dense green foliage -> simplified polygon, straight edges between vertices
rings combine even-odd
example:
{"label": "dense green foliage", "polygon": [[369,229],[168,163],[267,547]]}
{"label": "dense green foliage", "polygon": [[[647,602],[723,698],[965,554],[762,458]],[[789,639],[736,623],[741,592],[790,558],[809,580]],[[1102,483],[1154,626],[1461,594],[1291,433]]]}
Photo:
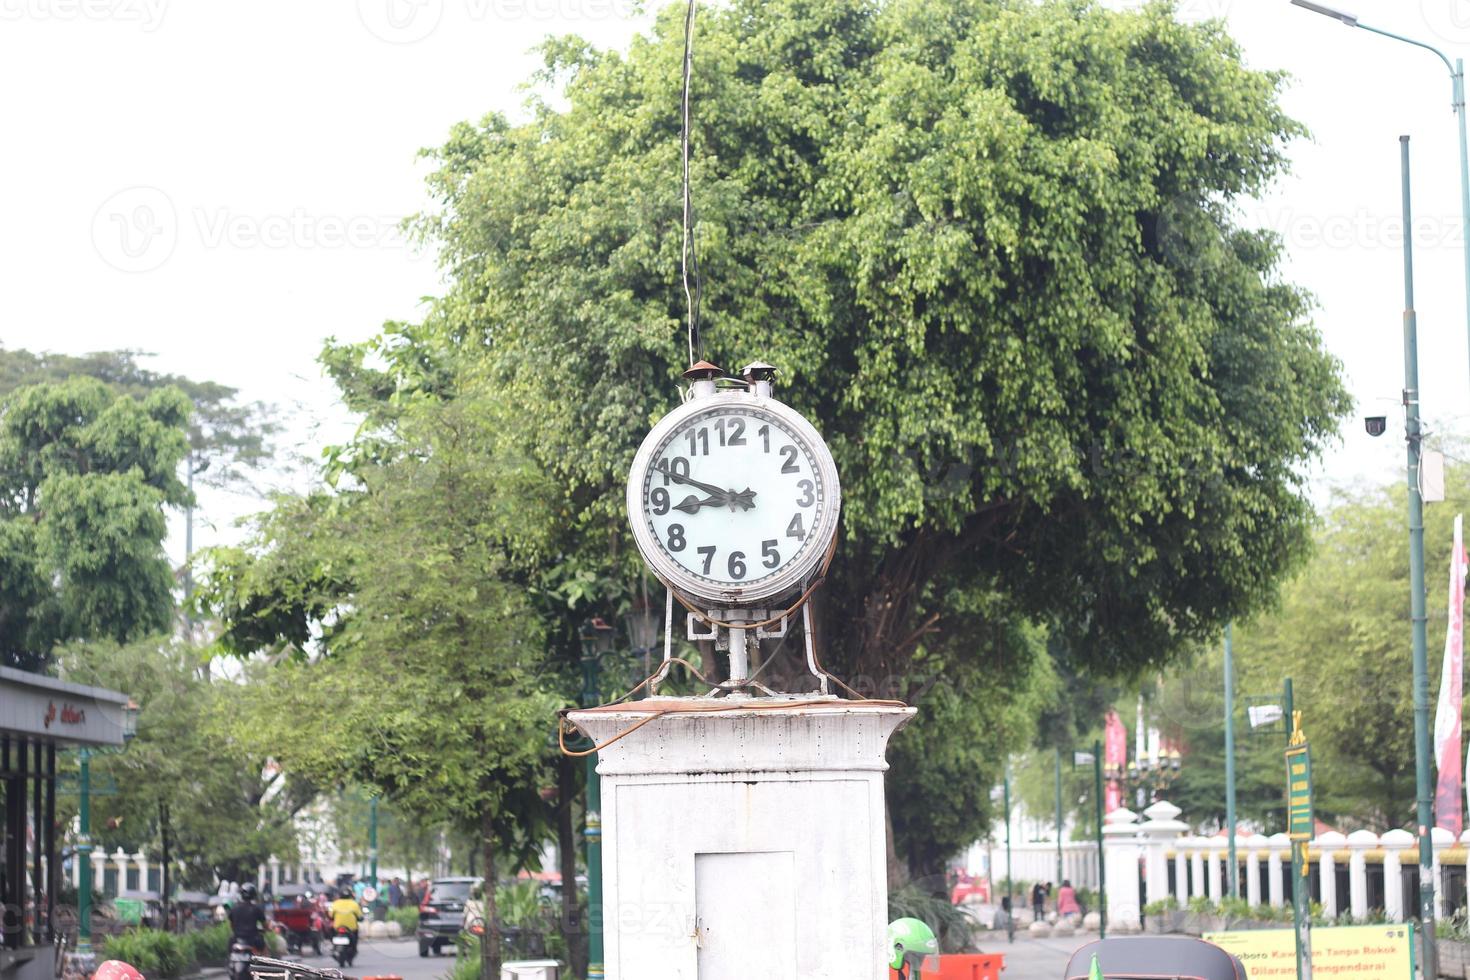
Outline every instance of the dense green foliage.
{"label": "dense green foliage", "polygon": [[[1325,818],[1340,821],[1345,831],[1363,825],[1376,831],[1413,824],[1414,776],[1412,661],[1406,488],[1400,484],[1343,492],[1323,514],[1316,551],[1309,565],[1283,589],[1280,610],[1236,632],[1242,691],[1264,693],[1279,688],[1282,676],[1293,676],[1296,704],[1313,747],[1316,805]],[[1470,496],[1470,466],[1455,463],[1447,468],[1447,503],[1425,505],[1425,548],[1431,713],[1437,696],[1446,621],[1446,593],[1454,517]]]}
{"label": "dense green foliage", "polygon": [[525,593],[507,579],[511,561],[532,561],[554,526],[533,473],[486,422],[496,411],[495,399],[419,400],[405,403],[390,428],[380,431],[373,453],[357,459],[340,493],[281,502],[249,548],[217,550],[209,590],[229,625],[219,642],[239,654],[263,648],[292,653],[239,692],[240,736],[293,772],[318,783],[368,786],[429,825],[449,823],[476,836],[483,859],[481,873],[491,880],[530,861],[548,836],[552,810],[539,790],[552,782],[550,734],[561,702],[544,674],[544,637]]}
{"label": "dense green foliage", "polygon": [[[290,861],[296,853],[296,831],[292,817],[315,798],[315,788],[298,774],[270,765],[270,752],[237,738],[236,723],[243,686],[237,680],[205,672],[201,652],[178,641],[154,638],[126,645],[98,642],[64,647],[57,656],[69,679],[128,692],[141,706],[137,734],[125,751],[94,756],[91,766],[96,786],[115,788],[115,794],[97,794],[92,801],[93,837],[102,848],[161,854],[165,806],[172,858],[185,864],[179,886],[212,890],[218,880],[251,880],[257,867],[274,855]],[[266,729],[275,732],[287,726],[286,716],[278,715]]]}
{"label": "dense green foliage", "polygon": [[229,925],[221,923],[196,931],[178,934],[149,929],[134,929],[106,938],[102,959],[115,959],[130,964],[146,977],[172,978],[181,976],[205,966],[220,966],[227,958],[231,933]]}
{"label": "dense green foliage", "polygon": [[175,387],[187,397],[192,407],[189,429],[190,451],[209,460],[209,466],[200,481],[222,487],[243,482],[248,469],[257,467],[270,458],[270,436],[277,430],[270,408],[262,403],[238,403],[237,390],[220,383],[149,371],[141,362],[146,355],[130,350],[103,351],[77,355],[0,348],[0,396],[24,386],[41,383],[56,383],[81,376],[99,380],[115,393],[141,398],[160,388]]}
{"label": "dense green foliage", "polygon": [[178,389],[160,388],[141,398],[119,395],[93,378],[73,379],[18,388],[0,400],[0,653],[8,663],[37,667],[58,642],[98,637],[125,642],[168,627],[173,617],[172,573],[161,546],[166,532],[165,507],[185,504],[186,492],[175,473],[185,453],[190,405]]}

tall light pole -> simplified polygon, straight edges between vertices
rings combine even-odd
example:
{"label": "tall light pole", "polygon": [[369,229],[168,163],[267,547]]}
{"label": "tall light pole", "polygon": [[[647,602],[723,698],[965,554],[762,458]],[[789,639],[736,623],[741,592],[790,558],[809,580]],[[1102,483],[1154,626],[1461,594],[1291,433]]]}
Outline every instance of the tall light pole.
{"label": "tall light pole", "polygon": [[1009,768],[1007,763],[1005,768],[1003,780],[1003,799],[1006,827],[1006,860],[1007,864],[1006,881],[1006,893],[1011,905],[1010,914],[1014,915],[1011,840],[1012,836],[1010,791],[1009,780]]}
{"label": "tall light pole", "polygon": [[378,890],[378,806],[379,798],[375,794],[370,801],[369,844],[369,850],[370,866],[369,879],[374,889]]}
{"label": "tall light pole", "polygon": [[80,795],[77,842],[75,848],[76,860],[80,861],[78,896],[79,921],[78,944],[79,951],[84,954],[91,953],[91,921],[93,886],[93,865],[91,856],[94,846],[91,838],[90,811],[91,792],[90,771],[91,749],[84,745],[79,751],[79,791]]}
{"label": "tall light pole", "polygon": [[1239,869],[1236,850],[1236,795],[1234,729],[1234,707],[1232,625],[1227,622],[1224,635],[1224,685],[1226,816],[1228,843],[1229,872],[1227,877],[1230,897],[1239,898]]}
{"label": "tall light pole", "polygon": [[1420,427],[1417,352],[1417,323],[1414,303],[1411,198],[1409,136],[1401,136],[1402,202],[1405,233],[1403,243],[1405,306],[1403,316],[1403,333],[1405,384],[1403,395],[1406,428],[1408,512],[1413,668],[1414,725],[1416,757],[1417,817],[1420,858],[1420,916],[1422,925],[1424,976],[1436,976],[1435,916],[1432,837],[1432,787],[1429,757],[1428,684],[1426,637],[1426,598],[1424,581],[1423,518],[1419,479],[1421,431]]}
{"label": "tall light pole", "polygon": [[1056,747],[1055,752],[1055,797],[1056,819],[1057,852],[1056,857],[1056,881],[1058,889],[1064,876],[1063,841],[1062,843],[1063,827],[1062,782],[1060,747]]}
{"label": "tall light pole", "polygon": [[[1460,57],[1452,61],[1444,52],[1427,43],[1362,23],[1352,14],[1308,0],[1291,0],[1292,4],[1336,20],[1351,28],[1358,28],[1429,51],[1438,57],[1450,73],[1452,84],[1452,107],[1457,115],[1461,188],[1463,259],[1464,266],[1467,337],[1470,337],[1470,151],[1467,147],[1467,133],[1464,62]],[[1406,226],[1405,237],[1410,232]]]}
{"label": "tall light pole", "polygon": [[[601,980],[605,976],[602,895],[602,848],[600,810],[600,778],[597,773],[597,755],[593,753],[586,756],[586,792],[584,834],[588,883],[588,980]],[[600,701],[600,660],[612,651],[615,631],[599,617],[586,621],[581,630],[583,679],[582,702],[584,707],[595,707]]]}
{"label": "tall light pole", "polygon": [[1106,938],[1107,918],[1105,865],[1104,854],[1104,806],[1103,799],[1102,744],[1100,740],[1094,740],[1091,752],[1073,751],[1073,767],[1090,762],[1093,769],[1093,784],[1099,905],[1099,939]]}

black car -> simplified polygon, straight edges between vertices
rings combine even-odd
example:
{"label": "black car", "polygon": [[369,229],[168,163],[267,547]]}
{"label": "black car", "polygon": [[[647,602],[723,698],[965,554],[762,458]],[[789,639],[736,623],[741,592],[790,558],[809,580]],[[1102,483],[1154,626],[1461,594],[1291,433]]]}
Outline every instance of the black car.
{"label": "black car", "polygon": [[480,883],[481,879],[470,877],[447,877],[434,879],[429,883],[427,893],[419,907],[419,922],[416,933],[419,955],[426,958],[431,950],[438,955],[446,945],[452,944],[464,925],[465,902],[470,899],[473,888]]}

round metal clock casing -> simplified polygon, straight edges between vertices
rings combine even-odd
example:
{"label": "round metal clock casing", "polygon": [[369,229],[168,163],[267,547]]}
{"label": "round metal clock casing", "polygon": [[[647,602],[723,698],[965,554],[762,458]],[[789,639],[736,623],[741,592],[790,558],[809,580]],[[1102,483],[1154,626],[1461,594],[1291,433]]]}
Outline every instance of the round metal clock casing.
{"label": "round metal clock casing", "polygon": [[727,391],[690,399],[660,420],[648,434],[635,457],[627,485],[627,509],[636,544],[655,575],[680,593],[721,606],[746,607],[797,592],[821,564],[837,529],[841,500],[837,471],[828,448],[815,428],[798,412],[775,399],[746,391]]}

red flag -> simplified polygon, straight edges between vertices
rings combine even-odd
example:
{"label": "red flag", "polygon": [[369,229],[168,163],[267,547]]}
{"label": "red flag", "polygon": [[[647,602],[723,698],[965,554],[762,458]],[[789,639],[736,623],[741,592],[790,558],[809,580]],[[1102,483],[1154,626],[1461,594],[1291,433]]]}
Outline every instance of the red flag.
{"label": "red flag", "polygon": [[[1127,732],[1117,712],[1110,709],[1105,717],[1104,738],[1104,766],[1106,772],[1121,777],[1126,766],[1127,756]],[[1105,812],[1111,813],[1122,806],[1122,795],[1121,780],[1111,778],[1107,783],[1105,793]]]}
{"label": "red flag", "polygon": [[1461,715],[1463,672],[1463,624],[1466,566],[1466,559],[1462,538],[1462,519],[1458,514],[1454,523],[1454,534],[1449,581],[1448,622],[1434,732],[1438,779],[1436,794],[1436,825],[1449,831],[1458,838],[1463,828],[1461,756]]}

